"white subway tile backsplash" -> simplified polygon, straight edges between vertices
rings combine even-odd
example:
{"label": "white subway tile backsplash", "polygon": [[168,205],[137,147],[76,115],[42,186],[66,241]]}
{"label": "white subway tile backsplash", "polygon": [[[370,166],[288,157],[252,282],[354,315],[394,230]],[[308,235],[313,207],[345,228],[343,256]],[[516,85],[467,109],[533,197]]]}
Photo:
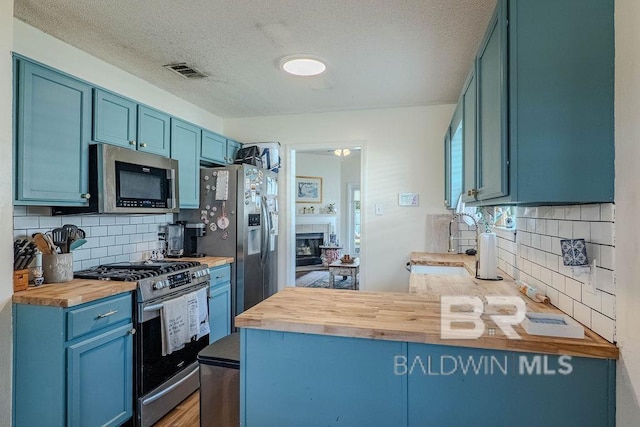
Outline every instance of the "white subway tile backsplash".
{"label": "white subway tile backsplash", "polygon": [[115,223],[115,216],[110,216],[104,215],[106,216],[100,216],[100,225],[114,225]]}
{"label": "white subway tile backsplash", "polygon": [[610,203],[606,203],[608,204],[602,204],[601,207],[601,221],[608,221],[612,222],[615,221],[615,205]]}
{"label": "white subway tile backsplash", "polygon": [[583,221],[600,221],[600,205],[596,204],[592,205],[583,205],[580,207],[581,213],[580,219]]}
{"label": "white subway tile backsplash", "polygon": [[19,217],[14,217],[14,230],[19,229],[27,229],[34,228],[36,229],[40,227],[39,217],[21,216]]}
{"label": "white subway tile backsplash", "polygon": [[609,341],[613,342],[615,338],[615,324],[614,320],[596,311],[592,311],[592,322],[591,329]]}
{"label": "white subway tile backsplash", "polygon": [[613,271],[598,267],[596,274],[596,288],[611,294],[615,294],[615,280]]}
{"label": "white subway tile backsplash", "polygon": [[609,222],[591,222],[591,242],[604,245],[614,245],[614,224]]}
{"label": "white subway tile backsplash", "polygon": [[578,205],[574,206],[569,206],[565,208],[565,218],[568,220],[580,220],[580,207],[581,206]]}
{"label": "white subway tile backsplash", "polygon": [[[75,270],[90,268],[100,264],[133,260],[142,260],[148,258],[153,251],[163,247],[158,240],[158,227],[174,221],[173,214],[161,215],[90,215],[52,216],[50,207],[18,206],[14,208],[14,236],[30,236],[36,232],[45,232],[65,224],[74,224],[80,226],[86,233],[86,243],[80,248],[73,252]],[[138,233],[137,226],[142,224],[144,231]],[[509,259],[511,254],[504,254]]]}
{"label": "white subway tile backsplash", "polygon": [[565,293],[570,297],[575,300],[581,301],[582,297],[582,284],[575,280],[570,278],[566,278],[565,283]]}
{"label": "white subway tile backsplash", "polygon": [[577,221],[573,223],[573,239],[584,239],[587,241],[591,241],[591,237],[590,222],[585,222]]}
{"label": "white subway tile backsplash", "polygon": [[573,301],[573,307],[574,317],[576,320],[589,328],[591,327],[591,309],[577,301]]}
{"label": "white subway tile backsplash", "polygon": [[602,292],[601,296],[602,296],[601,300],[602,308],[602,313],[607,316],[614,319],[616,318],[615,314],[616,310],[615,305],[616,307],[615,296],[607,293]]}
{"label": "white subway tile backsplash", "polygon": [[[552,304],[579,321],[590,327],[610,341],[615,340],[615,223],[614,225],[615,208],[614,204],[591,204],[586,205],[516,208],[516,223],[523,224],[516,235],[516,245],[508,245],[505,237],[499,234],[499,265],[505,272],[541,289],[545,288]],[[565,267],[561,256],[560,239],[585,238],[587,245],[587,255],[590,260],[597,259],[596,282],[597,291],[594,295],[584,284],[588,279],[582,268]]]}
{"label": "white subway tile backsplash", "polygon": [[559,225],[559,221],[554,219],[550,219],[546,221],[546,227],[545,225],[546,234],[550,236],[558,236]]}
{"label": "white subway tile backsplash", "polygon": [[563,293],[559,293],[559,304],[558,308],[572,317],[573,317],[573,299]]}
{"label": "white subway tile backsplash", "polygon": [[100,220],[99,216],[95,215],[88,215],[82,217],[81,224],[82,227],[96,226],[100,224]]}
{"label": "white subway tile backsplash", "polygon": [[[148,232],[149,225],[147,224],[138,224],[140,225],[136,225],[136,232],[139,233],[144,233]],[[316,231],[313,229],[312,227],[312,231]],[[321,230],[320,230],[318,231],[323,231]],[[313,225],[312,226],[313,228]]]}
{"label": "white subway tile backsplash", "polygon": [[614,256],[615,252],[613,246],[596,245],[599,249],[599,258],[597,258],[599,265],[610,270],[614,270],[615,264]]}
{"label": "white subway tile backsplash", "polygon": [[559,221],[559,237],[562,239],[569,239],[573,237],[572,222],[570,221]]}

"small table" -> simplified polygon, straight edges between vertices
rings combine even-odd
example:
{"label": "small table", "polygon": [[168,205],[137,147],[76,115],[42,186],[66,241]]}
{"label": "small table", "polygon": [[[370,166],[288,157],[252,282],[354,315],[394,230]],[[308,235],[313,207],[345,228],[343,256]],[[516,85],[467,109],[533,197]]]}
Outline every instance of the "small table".
{"label": "small table", "polygon": [[321,253],[320,258],[321,256],[322,264],[324,267],[328,266],[332,263],[340,259],[341,255],[341,251],[344,247],[333,245],[335,246],[327,245],[320,245]]}
{"label": "small table", "polygon": [[355,258],[354,262],[349,264],[343,263],[339,260],[336,261],[329,264],[329,288],[335,288],[335,275],[342,275],[345,280],[348,275],[352,278],[352,282],[353,290],[359,290],[358,276],[359,270],[359,258]]}

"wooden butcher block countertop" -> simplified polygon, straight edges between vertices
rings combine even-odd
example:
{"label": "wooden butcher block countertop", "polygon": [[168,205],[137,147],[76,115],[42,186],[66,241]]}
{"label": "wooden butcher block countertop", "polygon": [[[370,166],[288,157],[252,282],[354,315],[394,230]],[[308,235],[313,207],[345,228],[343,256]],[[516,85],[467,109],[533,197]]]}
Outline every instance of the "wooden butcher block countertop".
{"label": "wooden butcher block countertop", "polygon": [[[84,279],[74,279],[70,282],[46,284],[38,287],[31,287],[24,291],[14,293],[12,299],[13,303],[66,307],[70,307],[126,292],[130,292],[135,290],[138,282],[107,281]],[[171,259],[175,261],[181,260],[194,261],[198,261],[211,267],[214,267],[234,262],[234,259],[230,257],[206,257],[202,258],[189,258]]]}
{"label": "wooden butcher block countertop", "polygon": [[[485,311],[482,317],[486,325],[484,334],[479,339],[445,339],[440,337],[440,295],[462,295],[483,297],[489,295],[516,296],[524,297],[528,311],[539,312],[562,313],[553,306],[537,303],[520,294],[511,278],[499,272],[506,279],[501,282],[476,280],[470,277],[435,276],[435,281],[427,281],[423,278],[412,278],[413,293],[372,292],[309,288],[287,288],[237,316],[235,324],[239,327],[316,334],[479,348],[614,359],[618,358],[618,348],[587,328],[584,339],[575,339],[530,335],[519,325],[513,327],[522,339],[508,339],[489,317],[493,314],[512,314],[513,310],[485,305]],[[432,254],[412,254],[412,262],[429,265],[469,265],[474,266],[475,257],[464,255]]]}

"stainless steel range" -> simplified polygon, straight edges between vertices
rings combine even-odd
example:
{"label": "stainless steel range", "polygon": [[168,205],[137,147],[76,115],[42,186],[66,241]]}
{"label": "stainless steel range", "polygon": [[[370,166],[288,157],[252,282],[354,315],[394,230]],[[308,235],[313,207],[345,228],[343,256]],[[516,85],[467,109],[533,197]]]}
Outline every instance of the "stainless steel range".
{"label": "stainless steel range", "polygon": [[108,264],[77,272],[74,277],[103,280],[138,281],[134,322],[136,327],[134,354],[134,392],[136,400],[136,411],[135,418],[137,426],[150,426],[167,413],[199,387],[199,375],[197,359],[197,353],[209,344],[209,336],[205,335],[187,344],[181,349],[167,355],[162,356],[161,321],[161,313],[164,303],[205,287],[208,293],[210,277],[208,267],[197,262],[165,261],[149,261]]}

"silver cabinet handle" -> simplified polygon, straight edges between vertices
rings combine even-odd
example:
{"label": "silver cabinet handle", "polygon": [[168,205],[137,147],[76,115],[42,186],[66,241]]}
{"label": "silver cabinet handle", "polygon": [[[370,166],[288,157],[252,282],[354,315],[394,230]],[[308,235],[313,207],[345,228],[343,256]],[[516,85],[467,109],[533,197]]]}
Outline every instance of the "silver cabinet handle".
{"label": "silver cabinet handle", "polygon": [[82,195],[81,193],[81,198],[86,199],[90,199],[91,196],[90,193],[83,193]]}
{"label": "silver cabinet handle", "polygon": [[102,314],[101,314],[97,316],[97,319],[105,318],[113,315],[117,313],[119,311],[117,310],[112,310],[106,313]]}
{"label": "silver cabinet handle", "polygon": [[129,143],[129,145],[133,145],[132,146],[136,145],[136,141],[134,140],[130,140]]}
{"label": "silver cabinet handle", "polygon": [[147,147],[147,144],[145,143],[140,143],[140,147],[145,148]]}

